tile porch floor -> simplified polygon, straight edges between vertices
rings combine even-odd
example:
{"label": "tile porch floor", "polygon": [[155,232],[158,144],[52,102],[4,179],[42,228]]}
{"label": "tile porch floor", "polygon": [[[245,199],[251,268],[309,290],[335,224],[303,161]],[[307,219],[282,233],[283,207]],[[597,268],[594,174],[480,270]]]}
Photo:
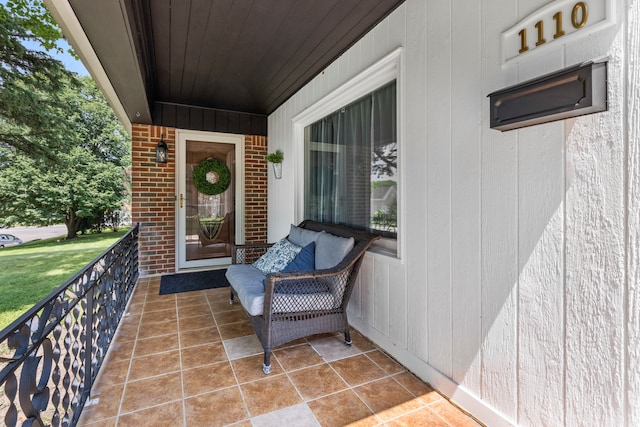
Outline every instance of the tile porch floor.
{"label": "tile porch floor", "polygon": [[272,357],[272,374],[262,374],[262,350],[248,318],[239,304],[229,305],[227,288],[159,296],[159,277],[139,279],[127,313],[97,380],[89,403],[81,414],[80,426],[306,426],[479,426],[474,421],[356,332],[352,333],[353,347],[346,347],[340,335],[323,335],[290,343],[275,350]]}

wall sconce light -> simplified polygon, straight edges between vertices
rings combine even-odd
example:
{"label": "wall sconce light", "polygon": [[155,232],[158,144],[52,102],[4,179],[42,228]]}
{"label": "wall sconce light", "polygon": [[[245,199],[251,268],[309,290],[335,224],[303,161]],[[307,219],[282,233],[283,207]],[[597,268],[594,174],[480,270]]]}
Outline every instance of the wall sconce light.
{"label": "wall sconce light", "polygon": [[161,135],[161,138],[157,145],[156,150],[156,163],[167,163],[168,147],[166,143],[165,143],[163,139],[163,135]]}

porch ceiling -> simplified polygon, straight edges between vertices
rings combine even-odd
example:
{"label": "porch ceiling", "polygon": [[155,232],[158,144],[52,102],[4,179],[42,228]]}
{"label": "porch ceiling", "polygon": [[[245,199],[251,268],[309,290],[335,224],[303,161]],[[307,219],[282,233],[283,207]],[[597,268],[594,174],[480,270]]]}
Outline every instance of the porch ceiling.
{"label": "porch ceiling", "polygon": [[81,0],[68,0],[106,75],[131,122],[153,124],[154,107],[160,104],[179,104],[261,115],[270,114],[405,0],[108,0],[97,2]]}

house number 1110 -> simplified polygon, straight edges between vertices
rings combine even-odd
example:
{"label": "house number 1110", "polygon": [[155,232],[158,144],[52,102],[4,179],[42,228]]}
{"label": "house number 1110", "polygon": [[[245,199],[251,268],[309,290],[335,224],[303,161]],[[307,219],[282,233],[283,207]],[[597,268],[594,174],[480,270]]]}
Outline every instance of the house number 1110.
{"label": "house number 1110", "polygon": [[[585,2],[581,1],[574,5],[571,14],[571,24],[576,30],[582,28],[586,25],[588,17],[588,8]],[[555,22],[555,28],[554,39],[557,39],[565,35],[563,28],[563,19],[562,10],[553,15],[553,19]],[[537,33],[537,39],[535,46],[541,46],[547,42],[544,36],[544,21],[540,20],[535,25]],[[518,34],[520,37],[521,47],[518,53],[523,53],[529,50],[529,47],[527,43],[527,29],[523,28]]]}

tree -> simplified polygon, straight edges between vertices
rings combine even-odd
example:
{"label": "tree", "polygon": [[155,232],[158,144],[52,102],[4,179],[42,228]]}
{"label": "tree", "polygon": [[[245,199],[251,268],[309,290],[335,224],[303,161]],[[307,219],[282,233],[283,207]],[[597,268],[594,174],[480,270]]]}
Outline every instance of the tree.
{"label": "tree", "polygon": [[96,213],[119,208],[124,197],[123,186],[123,169],[111,163],[98,161],[92,154],[82,147],[74,147],[69,153],[61,154],[60,162],[49,165],[54,167],[44,168],[35,160],[19,154],[15,158],[10,167],[4,169],[0,181],[0,200],[2,200],[2,211],[4,224],[26,223],[42,225],[64,222],[67,228],[67,239],[75,239],[82,218],[92,217]]}
{"label": "tree", "polygon": [[0,3],[0,145],[14,148],[32,157],[46,156],[52,159],[51,153],[52,149],[59,149],[64,146],[64,141],[58,129],[68,123],[59,123],[58,118],[66,106],[59,96],[64,86],[76,84],[74,75],[66,70],[62,64],[45,53],[25,48],[24,41],[29,39],[46,47],[62,35],[52,33],[43,16],[49,13],[34,7],[35,12],[30,18],[26,13],[27,2],[21,1],[10,1],[7,6],[23,11],[22,15],[17,15]]}
{"label": "tree", "polygon": [[82,220],[100,217],[106,212],[119,210],[125,198],[125,170],[129,163],[128,137],[91,78],[78,78],[79,84],[67,84],[58,96],[66,105],[66,109],[58,111],[56,129],[64,141],[64,146],[58,149],[50,147],[53,158],[26,155],[21,151],[8,146],[0,151],[0,222],[4,225],[23,223],[35,225],[45,225],[63,222],[67,227],[67,239],[76,238]]}
{"label": "tree", "polygon": [[37,42],[45,50],[56,49],[62,34],[41,0],[7,0],[0,9],[0,225],[24,224],[41,225],[64,222],[67,226],[67,239],[76,237],[80,223],[119,209],[125,196],[126,168],[130,163],[129,146],[126,134],[93,81],[88,78],[80,78],[66,70],[62,64],[45,53],[25,47],[25,41]]}

